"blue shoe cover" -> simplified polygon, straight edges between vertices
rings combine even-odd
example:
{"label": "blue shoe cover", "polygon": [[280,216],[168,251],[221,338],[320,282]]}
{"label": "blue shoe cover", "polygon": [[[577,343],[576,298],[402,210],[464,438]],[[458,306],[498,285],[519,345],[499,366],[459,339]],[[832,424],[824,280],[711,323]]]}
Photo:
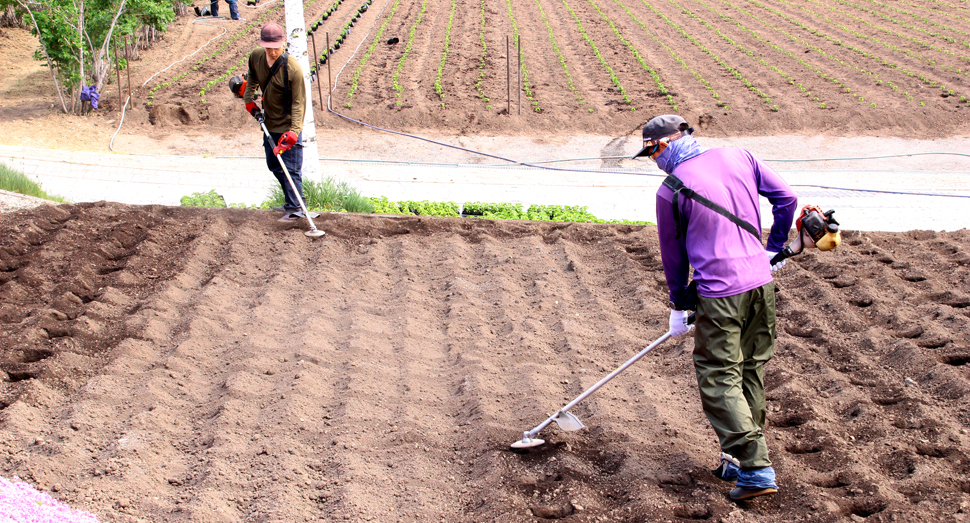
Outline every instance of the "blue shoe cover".
{"label": "blue shoe cover", "polygon": [[722,480],[732,482],[736,481],[741,470],[738,461],[731,456],[725,453],[721,453],[721,458],[718,467],[712,471],[713,475]]}
{"label": "blue shoe cover", "polygon": [[775,481],[775,470],[770,466],[766,467],[753,469],[740,469],[738,473],[736,486],[741,488],[750,489],[761,489],[770,488],[777,489],[778,487]]}

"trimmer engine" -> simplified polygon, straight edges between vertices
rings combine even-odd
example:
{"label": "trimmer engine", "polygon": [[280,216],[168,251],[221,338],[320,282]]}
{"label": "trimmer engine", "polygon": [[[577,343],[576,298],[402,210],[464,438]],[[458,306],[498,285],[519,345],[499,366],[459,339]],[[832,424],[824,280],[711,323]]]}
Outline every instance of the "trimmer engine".
{"label": "trimmer engine", "polygon": [[796,221],[796,229],[798,233],[795,239],[771,260],[771,265],[802,252],[805,247],[817,247],[823,251],[834,250],[841,242],[841,238],[838,221],[834,218],[834,209],[824,212],[816,205],[807,205],[802,208]]}
{"label": "trimmer engine", "polygon": [[243,75],[235,75],[230,78],[229,83],[229,88],[235,97],[239,98],[243,98],[247,85],[247,81],[248,73],[244,73]]}

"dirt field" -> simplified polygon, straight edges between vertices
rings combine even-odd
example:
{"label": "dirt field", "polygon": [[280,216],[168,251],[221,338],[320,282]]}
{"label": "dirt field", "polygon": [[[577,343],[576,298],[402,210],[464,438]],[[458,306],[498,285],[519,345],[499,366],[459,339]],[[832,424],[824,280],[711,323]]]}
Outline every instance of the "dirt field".
{"label": "dirt field", "polygon": [[[548,443],[526,454],[512,453],[508,444],[666,331],[666,293],[655,228],[327,214],[317,222],[328,236],[313,242],[266,211],[131,206],[101,202],[0,212],[0,476],[15,475],[106,522],[479,521],[716,521],[721,522],[970,521],[970,232],[847,232],[838,251],[802,253],[777,274],[780,325],[775,359],[768,365],[769,446],[782,490],[775,496],[737,505],[726,498],[731,487],[709,474],[719,456],[715,437],[701,411],[690,356],[691,336],[664,344],[573,410],[589,428],[569,434],[550,426],[542,434]],[[967,135],[970,110],[958,100],[967,84],[959,45],[937,40],[900,11],[918,12],[958,35],[970,29],[964,5],[893,6],[898,23],[834,2],[778,3],[788,19],[755,4],[617,2],[596,4],[661,76],[685,115],[711,136],[769,134],[907,136],[921,133]],[[337,82],[335,108],[378,125],[445,135],[535,136],[563,132],[627,135],[670,104],[590,2],[569,4],[633,101],[630,110],[564,4],[517,1],[460,5],[454,16],[451,56],[443,75],[444,108],[433,88],[452,4],[429,0],[403,72],[400,108],[392,78],[423,4],[402,1],[361,73],[350,109],[345,106],[353,72],[396,3],[372,3],[333,60],[351,60]],[[246,54],[255,40],[255,27],[244,36],[193,72],[191,60],[164,73],[138,93],[120,134],[127,151],[168,151],[206,140],[230,145],[251,120],[219,85],[200,103],[199,90]],[[51,113],[53,94],[45,68],[28,60],[7,60],[0,76],[0,127],[4,143],[103,150],[118,126],[116,83],[108,86],[104,111],[79,119]],[[540,111],[504,116],[504,34],[512,33],[512,9]],[[182,19],[157,48],[144,53],[131,72],[136,85],[204,43],[219,31]],[[720,36],[704,37],[712,52],[773,99],[768,103],[656,13],[697,37],[710,23],[744,48],[763,50],[764,65],[734,46],[713,46]],[[869,55],[884,56],[882,41],[932,41],[923,58],[896,51],[901,66],[873,75]],[[903,98],[886,83],[911,93],[933,90],[901,67],[953,86],[955,94]],[[7,56],[29,55],[34,46],[23,31],[6,29],[0,39]],[[487,19],[485,90],[490,109],[477,92],[482,14]],[[317,109],[322,135],[356,128]],[[836,45],[823,35],[846,34],[825,16],[866,37]],[[336,32],[354,6],[346,5],[322,29]],[[149,89],[185,72],[184,80],[156,90],[152,107],[145,106]],[[814,27],[812,35],[779,32],[782,23]],[[572,90],[548,33],[554,36],[577,89]],[[715,86],[707,90],[669,49]],[[317,18],[329,5],[311,1],[306,18]],[[243,11],[251,23],[274,5]],[[799,95],[798,82],[827,104]],[[864,72],[838,63],[854,55]],[[791,85],[772,67],[801,76]],[[784,55],[738,22],[790,52]],[[851,92],[820,75],[833,73]],[[711,15],[714,5],[736,21]]]}
{"label": "dirt field", "polygon": [[0,214],[2,273],[2,474],[19,476],[106,521],[530,521],[559,518],[569,521],[840,521],[850,517],[879,521],[962,521],[970,501],[968,411],[970,237],[967,232],[849,233],[838,252],[802,254],[780,273],[780,331],[776,357],[768,369],[769,444],[783,491],[771,499],[736,505],[725,497],[730,487],[709,474],[718,455],[715,439],[700,411],[690,357],[691,337],[664,344],[574,410],[590,428],[577,434],[546,428],[547,445],[524,455],[511,453],[507,445],[666,330],[665,286],[653,227],[509,223],[471,220],[325,215],[326,238],[310,242],[298,228],[283,229],[269,212],[85,204]]}

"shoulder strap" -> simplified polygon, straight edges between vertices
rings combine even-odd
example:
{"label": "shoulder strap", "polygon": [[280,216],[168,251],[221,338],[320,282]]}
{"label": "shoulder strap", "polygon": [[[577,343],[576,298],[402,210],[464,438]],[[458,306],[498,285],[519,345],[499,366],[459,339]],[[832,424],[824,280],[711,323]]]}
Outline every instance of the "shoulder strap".
{"label": "shoulder strap", "polygon": [[[284,52],[273,64],[267,77],[260,85],[265,97],[266,90],[269,85],[271,80],[277,73],[281,66],[285,67],[285,65],[288,60],[288,52]],[[284,74],[287,78],[283,82],[288,85],[288,78],[287,71],[284,69]]]}
{"label": "shoulder strap", "polygon": [[683,184],[682,180],[671,174],[666,177],[663,184],[673,191],[672,205],[676,229],[676,238],[680,238],[682,234],[686,234],[686,221],[680,209],[679,202],[679,196],[682,192],[685,197],[695,201],[711,209],[721,215],[727,218],[740,227],[753,235],[761,242],[761,234],[755,227],[741,219],[722,206],[698,194],[694,191]]}

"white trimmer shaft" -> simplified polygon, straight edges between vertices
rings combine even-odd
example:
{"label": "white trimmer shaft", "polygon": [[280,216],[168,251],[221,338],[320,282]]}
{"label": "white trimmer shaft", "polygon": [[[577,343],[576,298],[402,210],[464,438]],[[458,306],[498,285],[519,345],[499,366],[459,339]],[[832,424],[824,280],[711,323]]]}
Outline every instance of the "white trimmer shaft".
{"label": "white trimmer shaft", "polygon": [[[303,200],[302,194],[298,190],[280,154],[275,154],[288,182],[296,197],[302,211],[310,226],[310,230],[303,233],[307,236],[314,239],[324,236],[325,232],[317,229]],[[263,120],[260,118],[259,122],[265,134],[266,138],[272,147],[271,136]]]}
{"label": "white trimmer shaft", "polygon": [[648,352],[670,337],[672,337],[669,331],[613,371],[533,429],[523,433],[523,438],[509,445],[514,449],[523,449],[542,445],[545,441],[536,437],[540,431],[555,421],[563,431],[568,432],[582,430],[586,426],[574,415],[568,411],[577,404],[620,373],[632,365]]}

